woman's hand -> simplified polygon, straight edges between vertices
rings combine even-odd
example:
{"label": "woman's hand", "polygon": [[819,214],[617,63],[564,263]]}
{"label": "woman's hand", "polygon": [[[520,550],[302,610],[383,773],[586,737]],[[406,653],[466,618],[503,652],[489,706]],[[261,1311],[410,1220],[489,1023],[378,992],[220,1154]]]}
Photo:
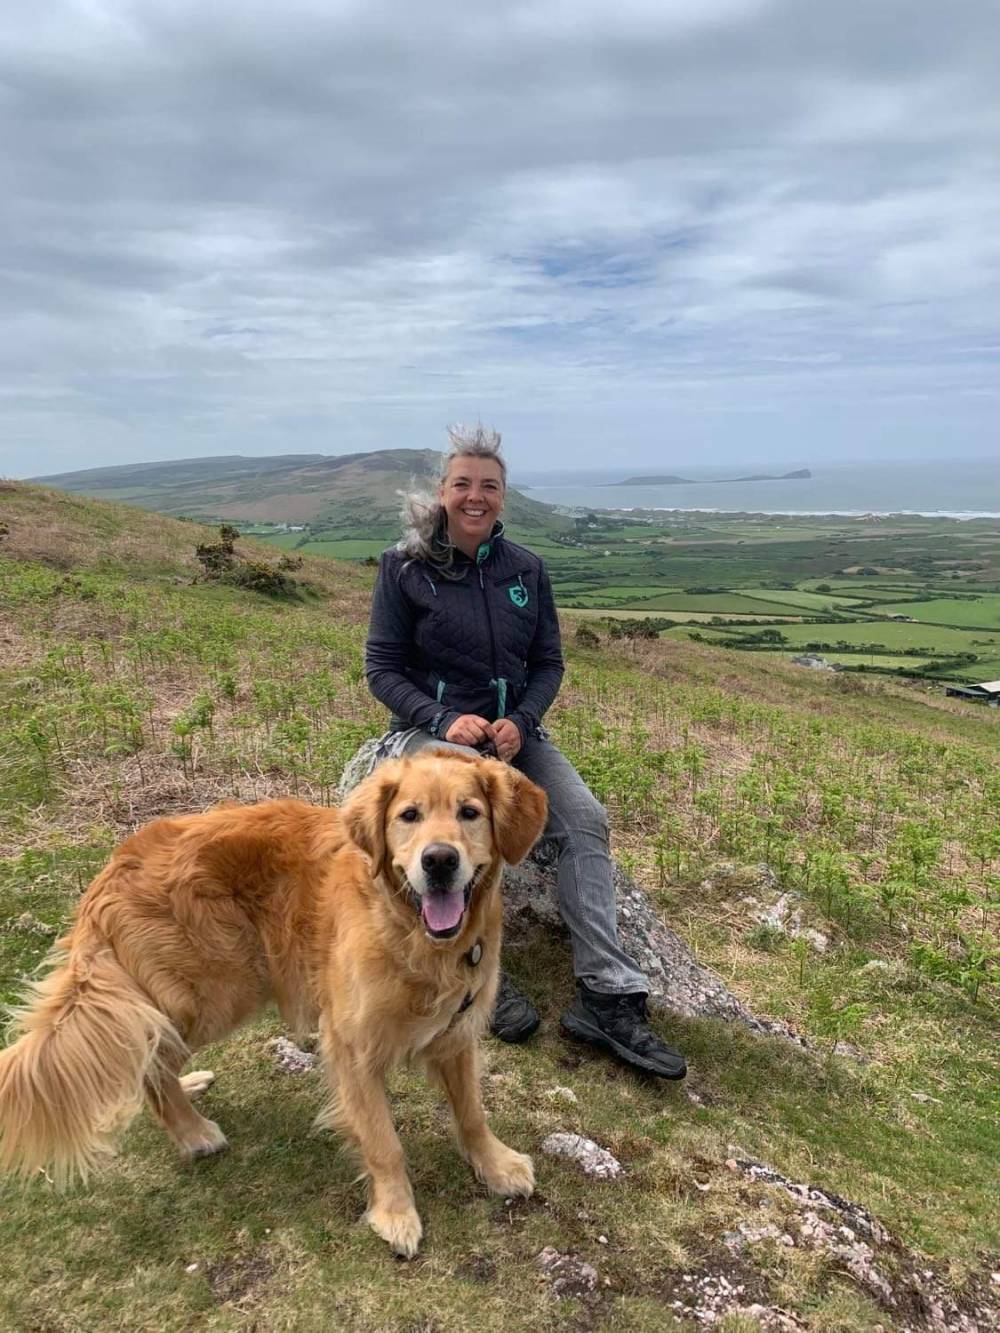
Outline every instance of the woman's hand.
{"label": "woman's hand", "polygon": [[522,740],[521,733],[516,724],[508,718],[502,718],[493,724],[493,737],[500,760],[510,763],[522,747]]}
{"label": "woman's hand", "polygon": [[444,737],[446,741],[473,747],[480,745],[483,741],[496,739],[494,725],[484,718],[473,714],[465,714],[458,717],[448,729]]}

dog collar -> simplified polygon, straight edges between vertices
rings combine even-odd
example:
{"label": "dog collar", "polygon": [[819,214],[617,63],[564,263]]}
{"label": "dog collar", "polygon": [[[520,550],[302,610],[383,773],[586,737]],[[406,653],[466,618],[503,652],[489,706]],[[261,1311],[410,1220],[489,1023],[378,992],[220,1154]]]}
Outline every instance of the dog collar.
{"label": "dog collar", "polygon": [[[468,966],[475,968],[481,961],[483,954],[483,945],[481,939],[477,940],[464,956],[464,960]],[[453,1026],[461,1015],[471,1006],[475,997],[474,993],[470,988],[466,994],[451,1021],[449,1028]]]}

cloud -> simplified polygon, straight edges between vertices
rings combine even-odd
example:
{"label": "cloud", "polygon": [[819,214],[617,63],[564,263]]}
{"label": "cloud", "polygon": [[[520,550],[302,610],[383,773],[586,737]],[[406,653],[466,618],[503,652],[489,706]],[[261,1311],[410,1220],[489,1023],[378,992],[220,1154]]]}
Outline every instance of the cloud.
{"label": "cloud", "polygon": [[0,14],[0,109],[17,132],[4,135],[6,198],[0,224],[3,300],[0,470],[16,475],[145,458],[228,452],[332,451],[440,441],[447,420],[479,415],[504,429],[513,462],[601,463],[617,448],[632,461],[664,461],[695,446],[719,460],[830,457],[888,445],[898,454],[928,452],[960,437],[966,454],[992,450],[997,426],[990,356],[961,350],[997,343],[1000,195],[994,160],[1000,117],[993,66],[1000,21],[992,8],[962,0],[946,8],[848,0],[835,8],[772,0],[494,3],[264,3],[260,0],[65,0],[44,6],[12,0]]}

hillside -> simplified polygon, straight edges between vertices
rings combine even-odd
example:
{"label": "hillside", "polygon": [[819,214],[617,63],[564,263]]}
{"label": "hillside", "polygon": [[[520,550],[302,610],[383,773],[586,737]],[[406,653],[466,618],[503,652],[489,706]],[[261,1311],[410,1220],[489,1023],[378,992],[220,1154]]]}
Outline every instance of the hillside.
{"label": "hillside", "polygon": [[[390,535],[398,531],[399,493],[431,480],[441,456],[432,450],[394,449],[332,456],[316,455],[286,455],[271,457],[224,456],[98,468],[38,478],[39,482],[62,490],[135,505],[169,515],[238,522],[308,523],[316,530],[358,530],[366,537],[385,528]],[[510,521],[521,528],[537,527],[552,520],[553,508],[510,489],[505,507]]]}
{"label": "hillside", "polygon": [[[709,1323],[704,1311],[756,1307],[767,1315],[728,1313],[714,1326],[735,1333],[760,1327],[829,1330],[978,1329],[997,1260],[996,942],[1000,871],[1000,715],[901,682],[803,672],[776,659],[670,638],[632,645],[578,638],[567,620],[568,678],[547,721],[611,813],[615,853],[670,923],[755,1011],[785,1019],[814,1044],[812,1053],[709,1021],[655,1020],[690,1055],[691,1075],[685,1086],[651,1084],[558,1036],[558,1016],[573,992],[567,945],[543,934],[507,958],[512,973],[540,1004],[543,1032],[523,1049],[487,1043],[485,1093],[498,1133],[535,1156],[540,1191],[526,1204],[488,1197],[452,1151],[438,1096],[410,1069],[394,1079],[393,1102],[425,1219],[427,1239],[417,1260],[399,1265],[357,1220],[364,1204],[352,1162],[328,1135],[309,1132],[319,1097],[316,1075],[284,1073],[267,1045],[282,1029],[271,1017],[198,1059],[219,1074],[204,1103],[230,1136],[230,1153],[185,1169],[144,1116],[129,1130],[121,1156],[90,1186],[57,1198],[41,1180],[25,1192],[0,1183],[0,1250],[10,1256],[0,1294],[0,1330],[269,1330],[662,1329],[671,1306],[691,1329]],[[2,483],[0,499],[0,998],[12,1001],[115,842],[154,815],[289,792],[328,802],[344,760],[385,722],[364,684],[361,656],[372,571],[308,556],[287,599],[202,581],[193,548],[215,534],[195,524],[29,485]],[[876,1247],[881,1289],[845,1243],[836,1255],[810,1245],[807,1217],[778,1179],[746,1174],[747,1159],[865,1206],[895,1238]],[[615,1153],[626,1169],[620,1181],[592,1181],[539,1147],[555,1130],[585,1133]],[[548,1245],[593,1265],[596,1281],[555,1295],[536,1258]],[[916,1256],[925,1281],[968,1317],[935,1322],[928,1301],[907,1284]],[[784,891],[809,934],[796,938],[757,918]],[[246,558],[275,559],[275,549],[240,540]]]}

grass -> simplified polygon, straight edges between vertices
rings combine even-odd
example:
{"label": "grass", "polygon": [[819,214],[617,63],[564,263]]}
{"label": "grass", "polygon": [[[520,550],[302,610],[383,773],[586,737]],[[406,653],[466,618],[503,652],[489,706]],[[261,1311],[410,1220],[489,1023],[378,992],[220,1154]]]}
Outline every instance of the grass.
{"label": "grass", "polygon": [[[184,1169],[146,1116],[129,1130],[121,1155],[93,1185],[59,1198],[40,1181],[25,1193],[0,1184],[0,1249],[9,1256],[0,1302],[0,1327],[12,1330],[662,1328],[664,1294],[684,1271],[701,1271],[726,1254],[722,1235],[766,1198],[777,1217],[788,1201],[725,1170],[734,1148],[863,1203],[957,1283],[1000,1246],[996,1212],[996,974],[978,975],[963,940],[992,947],[1000,856],[993,816],[1000,791],[996,714],[898,684],[804,672],[769,654],[735,653],[675,640],[583,651],[568,633],[569,674],[547,721],[611,812],[616,853],[695,949],[754,1009],[787,1019],[819,1046],[817,1056],[713,1022],[658,1021],[689,1054],[696,1105],[683,1088],[652,1084],[559,1037],[557,1018],[572,991],[566,943],[531,930],[508,950],[508,965],[543,1010],[543,1033],[525,1049],[488,1044],[485,1090],[497,1131],[537,1156],[539,1195],[513,1207],[480,1191],[452,1149],[438,1098],[414,1070],[399,1073],[392,1096],[428,1232],[420,1257],[401,1266],[357,1220],[364,1204],[353,1166],[332,1137],[309,1132],[319,1097],[316,1076],[289,1076],[274,1066],[266,1044],[281,1028],[269,1017],[197,1060],[220,1075],[204,1104],[233,1142],[228,1155]],[[292,791],[326,801],[343,760],[384,722],[363,684],[361,655],[371,571],[306,557],[301,597],[287,602],[194,582],[198,527],[17,486],[3,495],[11,532],[0,551],[4,656],[0,673],[0,991],[12,999],[113,843],[155,814]],[[776,1246],[754,1255],[755,1282],[816,1331],[895,1325],[845,1274]],[[772,864],[830,943],[822,956],[760,933],[750,905],[757,862]],[[546,1133],[580,1130],[616,1152],[627,1168],[623,1182],[594,1183],[538,1152]],[[546,1244],[581,1255],[601,1274],[595,1299],[554,1302],[534,1262]],[[865,1064],[829,1057],[838,1036],[860,1048]]]}
{"label": "grass", "polygon": [[[950,627],[887,621],[872,622],[823,624],[799,624],[781,628],[789,645],[793,648],[815,641],[822,641],[835,645],[840,642],[852,645],[874,644],[900,651],[961,652],[970,648],[972,638],[977,638],[989,647],[1000,648],[1000,635],[975,634]],[[667,631],[673,635],[677,630]]]}
{"label": "grass", "polygon": [[983,595],[974,600],[934,599],[923,602],[911,602],[885,605],[879,608],[885,614],[901,613],[911,615],[915,621],[944,625],[985,628],[1000,632],[1000,595]]}

